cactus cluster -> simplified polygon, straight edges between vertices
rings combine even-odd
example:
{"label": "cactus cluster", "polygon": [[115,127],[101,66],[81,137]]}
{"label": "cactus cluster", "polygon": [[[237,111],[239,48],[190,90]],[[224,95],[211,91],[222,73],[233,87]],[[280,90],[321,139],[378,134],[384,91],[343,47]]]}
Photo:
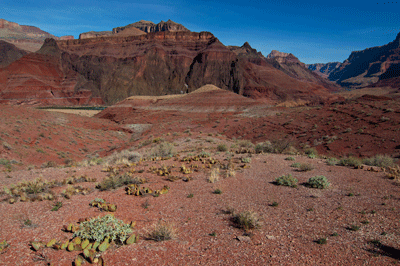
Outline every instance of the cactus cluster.
{"label": "cactus cluster", "polygon": [[137,184],[129,184],[125,189],[127,194],[129,195],[142,196],[148,194],[150,194],[154,196],[158,196],[162,194],[166,194],[169,190],[169,188],[168,186],[164,186],[162,189],[158,190],[152,190],[152,189],[148,187],[144,187],[140,188]]}
{"label": "cactus cluster", "polygon": [[182,164],[182,166],[180,168],[180,172],[182,172],[184,174],[188,174],[192,173],[191,169],[184,166],[186,165]]}
{"label": "cactus cluster", "polygon": [[[64,231],[74,233],[71,239],[60,241],[52,239],[47,242],[35,241],[30,242],[33,250],[38,251],[43,248],[52,248],[58,250],[65,250],[70,252],[77,251],[83,252],[75,258],[74,265],[81,265],[85,260],[91,263],[96,263],[100,265],[104,265],[104,260],[101,256],[101,253],[105,251],[114,243],[130,245],[138,242],[138,236],[131,234],[136,222],[131,222],[130,224],[126,224],[116,218],[112,215],[106,215],[106,216],[89,219],[88,218],[80,219],[80,225],[78,226],[71,224],[64,226]],[[0,249],[2,246],[0,242]]]}
{"label": "cactus cluster", "polygon": [[[53,200],[57,197],[51,190],[52,188],[68,184],[72,184],[84,182],[93,182],[97,179],[88,177],[85,175],[81,175],[83,176],[75,177],[75,176],[67,178],[61,181],[46,181],[39,178],[32,181],[27,181],[19,183],[10,187],[5,187],[4,191],[9,197],[8,202],[12,204],[18,201],[25,202],[34,201]],[[72,189],[67,187],[68,192],[63,195],[68,198],[77,193],[86,194],[91,191],[78,187]],[[80,191],[76,192],[77,188]]]}
{"label": "cactus cluster", "polygon": [[108,212],[115,212],[117,209],[117,205],[115,204],[108,203],[103,200],[104,199],[97,198],[96,199],[91,201],[90,204],[90,206],[94,207],[98,207],[100,210]]}
{"label": "cactus cluster", "polygon": [[76,186],[68,185],[66,189],[62,192],[62,194],[65,198],[69,199],[74,195],[80,194],[85,195],[86,195],[92,192],[92,189],[88,188],[85,188],[81,186]]}

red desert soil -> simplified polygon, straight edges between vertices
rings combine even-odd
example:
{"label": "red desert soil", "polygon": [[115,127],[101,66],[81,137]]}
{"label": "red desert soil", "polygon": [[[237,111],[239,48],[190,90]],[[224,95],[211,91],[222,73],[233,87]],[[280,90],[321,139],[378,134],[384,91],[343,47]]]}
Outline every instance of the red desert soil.
{"label": "red desert soil", "polygon": [[[0,231],[0,245],[4,240],[9,245],[0,252],[0,265],[71,265],[82,251],[69,252],[50,248],[31,249],[30,241],[71,240],[72,234],[62,230],[64,225],[71,223],[77,225],[80,218],[92,218],[108,214],[88,204],[97,197],[117,205],[115,217],[125,222],[136,221],[134,232],[140,236],[137,244],[119,246],[114,244],[100,255],[108,265],[368,265],[386,265],[399,262],[400,244],[400,188],[398,180],[388,179],[382,169],[365,167],[361,169],[327,165],[324,159],[312,159],[301,155],[303,148],[312,147],[329,156],[390,154],[393,158],[399,155],[399,102],[384,98],[364,97],[356,100],[316,107],[274,107],[224,91],[209,87],[193,93],[176,97],[133,97],[96,115],[110,120],[37,110],[29,107],[0,105],[1,160],[0,189],[11,188],[24,181],[45,180],[51,181],[84,176],[98,181],[79,183],[52,188],[54,199],[23,202],[21,196],[14,196],[15,204],[9,204],[11,196],[4,192],[0,196],[0,217],[2,224]],[[178,155],[166,160],[145,160],[132,164],[109,168],[105,165],[90,166],[81,161],[106,156],[126,148],[148,158],[163,143],[172,143]],[[126,172],[148,180],[142,186],[159,189],[166,185],[171,189],[158,197],[126,195],[125,186],[109,191],[99,191],[95,185],[109,175],[121,176]],[[255,154],[251,147],[246,153],[236,153],[240,146],[247,143],[233,138],[260,142],[266,140],[291,141],[297,148],[293,155],[271,154]],[[260,227],[246,232],[235,225],[227,211],[233,209],[237,212],[254,211],[260,218]],[[158,220],[173,224],[177,236],[172,240],[157,242],[145,239]],[[331,184],[327,189],[315,189],[305,186],[308,178],[324,175]],[[274,181],[277,177],[291,173],[300,182],[296,188],[275,185]],[[216,163],[212,164],[195,161],[182,161],[186,157],[200,154],[210,155]],[[179,177],[175,182],[168,181],[168,177],[156,174],[154,168],[171,167],[171,175]],[[301,172],[290,166],[294,163],[308,163],[314,166],[313,171]],[[78,185],[88,189],[86,193],[79,193],[67,199],[62,194],[65,189],[79,190]],[[213,168],[220,168],[220,181],[213,183],[207,182]],[[186,175],[179,171],[182,164],[193,172]],[[226,168],[230,165],[236,174],[226,177]],[[63,202],[59,211],[50,211],[57,202]],[[216,150],[219,144],[226,144],[227,152]],[[326,244],[317,244],[318,239],[326,239]],[[182,177],[190,177],[190,182],[183,182]],[[290,155],[295,161],[285,160]],[[218,188],[223,194],[214,194]]]}
{"label": "red desert soil", "polygon": [[[96,208],[90,207],[89,203],[96,198],[101,198],[110,203],[116,204],[118,208],[114,215],[125,222],[137,221],[133,232],[141,237],[137,244],[119,246],[113,245],[101,255],[107,265],[387,265],[398,262],[400,246],[399,240],[400,216],[399,208],[400,188],[397,182],[385,178],[385,173],[328,165],[321,159],[311,159],[300,156],[293,156],[296,163],[309,163],[315,166],[314,171],[300,172],[290,166],[294,161],[284,160],[288,155],[260,154],[232,154],[217,152],[216,145],[224,143],[229,147],[233,142],[211,137],[204,134],[193,137],[186,133],[174,139],[175,146],[181,156],[161,161],[143,161],[135,165],[121,166],[120,174],[131,169],[134,176],[147,178],[146,186],[159,190],[165,185],[169,186],[169,192],[158,197],[127,195],[123,187],[110,191],[101,192],[94,188],[96,183],[85,183],[73,184],[91,188],[92,192],[85,195],[74,195],[69,200],[58,194],[68,187],[55,188],[56,197],[53,201],[17,202],[11,205],[4,200],[0,205],[0,217],[2,224],[0,240],[6,240],[9,245],[0,255],[1,265],[70,265],[81,252],[43,248],[38,251],[31,250],[30,241],[70,240],[73,234],[62,231],[63,225],[76,224],[80,218],[90,218],[107,215]],[[72,176],[78,177],[82,175],[102,181],[109,173],[103,172],[101,166],[54,168],[18,171],[0,174],[0,180],[4,188],[25,180],[33,180],[40,177],[45,180],[62,180]],[[225,177],[224,170],[220,171],[220,181],[213,183],[206,182],[211,170],[199,161],[181,162],[187,154],[197,155],[202,151],[207,152],[221,163],[214,165],[223,169],[223,165],[228,164],[228,156],[235,169],[236,176]],[[236,227],[227,211],[233,208],[237,212],[252,210],[260,216],[260,227],[248,232]],[[172,240],[157,242],[146,239],[147,234],[158,221],[170,222],[176,230],[176,237]],[[172,166],[171,175],[184,176],[179,170],[180,165],[199,170],[188,175],[192,180],[188,182],[179,181],[171,182],[151,171],[152,167]],[[328,189],[313,189],[303,185],[309,178],[323,174],[331,184]],[[273,183],[276,178],[289,173],[300,181],[297,188],[278,186]],[[154,143],[137,150],[141,155],[159,144]],[[241,157],[249,157],[251,161],[242,169]],[[50,211],[57,201],[63,202],[59,211]],[[317,239],[326,238],[327,244],[317,244]],[[219,188],[223,194],[212,193]],[[359,226],[358,230],[351,230],[352,226]],[[381,243],[379,247],[370,242]],[[275,201],[279,206],[273,207]]]}

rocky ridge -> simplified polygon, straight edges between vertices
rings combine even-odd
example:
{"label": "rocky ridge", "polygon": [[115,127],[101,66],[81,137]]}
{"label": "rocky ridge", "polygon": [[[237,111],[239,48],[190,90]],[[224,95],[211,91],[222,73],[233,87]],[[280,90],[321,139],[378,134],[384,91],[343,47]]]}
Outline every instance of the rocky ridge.
{"label": "rocky ridge", "polygon": [[329,79],[336,82],[340,85],[345,87],[356,88],[365,87],[383,80],[390,85],[389,79],[398,79],[400,72],[398,71],[400,64],[400,32],[394,41],[382,46],[374,47],[365,49],[365,50],[352,52],[348,59],[343,62],[340,66],[330,73]]}
{"label": "rocky ridge", "polygon": [[32,52],[39,50],[43,43],[46,38],[52,38],[58,40],[69,40],[75,38],[72,36],[67,36],[57,37],[34,26],[20,25],[17,23],[11,22],[4,19],[0,19],[0,40],[13,44],[20,49]]}

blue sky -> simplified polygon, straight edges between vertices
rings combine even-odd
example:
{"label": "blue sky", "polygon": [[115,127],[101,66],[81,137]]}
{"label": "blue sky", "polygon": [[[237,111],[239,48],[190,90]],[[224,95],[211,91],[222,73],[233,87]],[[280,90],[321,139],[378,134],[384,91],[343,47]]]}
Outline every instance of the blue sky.
{"label": "blue sky", "polygon": [[354,1],[292,1],[282,0],[265,1],[259,0],[231,1],[190,0],[138,1],[120,0],[116,1],[94,0],[87,1],[65,0],[52,1],[28,0],[2,0],[0,4],[1,10],[0,17],[19,24],[36,26],[56,36],[73,35],[77,38],[81,32],[111,30],[115,27],[122,26],[141,20],[148,20],[156,23],[170,19],[185,26],[192,31],[210,31],[225,45],[241,45],[247,41],[254,48],[260,51],[266,56],[273,50],[292,53],[305,63],[323,63],[335,61],[344,61],[352,51],[383,45],[393,40],[400,31],[400,0],[392,2],[374,0]]}

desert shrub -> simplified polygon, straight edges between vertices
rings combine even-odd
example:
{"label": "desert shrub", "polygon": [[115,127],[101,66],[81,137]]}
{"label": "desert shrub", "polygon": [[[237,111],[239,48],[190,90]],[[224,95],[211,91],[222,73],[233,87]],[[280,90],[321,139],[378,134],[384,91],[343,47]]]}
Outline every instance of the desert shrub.
{"label": "desert shrub", "polygon": [[280,140],[275,140],[271,141],[271,142],[273,146],[275,154],[276,153],[283,153],[291,147],[292,143],[290,140],[286,139],[278,139]]}
{"label": "desert shrub", "polygon": [[224,144],[220,144],[217,146],[217,150],[221,152],[224,152],[228,150],[227,146]]}
{"label": "desert shrub", "polygon": [[117,241],[123,243],[132,232],[132,230],[129,224],[126,224],[122,221],[116,218],[112,215],[106,215],[106,216],[94,218],[88,221],[82,222],[79,226],[79,230],[74,233],[73,237],[79,237],[82,239],[84,239],[101,242],[106,238],[108,238],[113,241]]}
{"label": "desert shrub", "polygon": [[327,179],[326,177],[321,175],[322,176],[318,176],[312,177],[308,180],[307,185],[310,187],[314,188],[323,189],[327,188],[330,184]]}
{"label": "desert shrub", "polygon": [[327,164],[331,166],[337,165],[339,162],[339,160],[335,158],[331,157],[333,158],[328,158],[326,161]]}
{"label": "desert shrub", "polygon": [[305,155],[306,153],[307,157],[312,158],[316,158],[318,155],[318,153],[316,149],[314,148],[309,148],[305,150]]}
{"label": "desert shrub", "polygon": [[283,175],[277,178],[276,177],[275,183],[278,185],[294,187],[297,187],[297,182],[299,181],[290,174],[286,175]]}
{"label": "desert shrub", "polygon": [[279,139],[281,140],[264,141],[266,142],[256,144],[255,149],[256,153],[262,153],[260,152],[269,153],[282,153],[291,148],[291,141],[287,139]]}
{"label": "desert shrub", "polygon": [[251,162],[251,158],[247,157],[243,157],[242,159],[241,157],[241,162],[244,163],[250,163]]}
{"label": "desert shrub", "polygon": [[251,149],[255,147],[255,146],[251,141],[247,140],[242,140],[238,142],[238,146],[242,148],[246,148]]}
{"label": "desert shrub", "polygon": [[266,153],[270,153],[274,152],[274,149],[272,143],[268,141],[264,141],[266,142],[256,144],[255,149],[256,153],[260,153],[262,152]]}
{"label": "desert shrub", "polygon": [[158,222],[160,223],[155,224],[152,229],[148,234],[148,238],[149,240],[160,241],[170,240],[175,238],[176,236],[176,230],[172,224],[167,223],[163,222]]}
{"label": "desert shrub", "polygon": [[174,146],[174,144],[169,142],[161,142],[151,150],[150,155],[152,157],[171,157],[175,155],[176,154]]}
{"label": "desert shrub", "polygon": [[285,160],[290,161],[295,161],[295,158],[293,157],[286,157]]}
{"label": "desert shrub", "polygon": [[141,158],[142,157],[140,153],[133,151],[128,150],[124,150],[120,152],[117,152],[105,158],[105,162],[109,164],[128,164],[134,162],[138,162]]}
{"label": "desert shrub", "polygon": [[300,164],[300,166],[298,170],[298,171],[307,172],[305,171],[310,171],[314,169],[314,166],[312,164],[304,163],[302,164]]}
{"label": "desert shrub", "polygon": [[219,168],[213,168],[211,171],[210,176],[208,178],[208,182],[210,183],[214,183],[218,181],[219,181],[220,176],[219,175]]}
{"label": "desert shrub", "polygon": [[255,229],[259,227],[260,225],[259,219],[257,213],[252,211],[246,211],[237,214],[232,217],[232,221],[235,223],[238,228],[241,228],[247,230]]}
{"label": "desert shrub", "polygon": [[133,177],[127,174],[125,174],[121,176],[112,176],[105,179],[96,185],[96,188],[100,190],[100,191],[104,191],[114,189],[121,187],[125,185],[134,184],[142,184],[146,182],[146,180],[142,178],[137,177]]}
{"label": "desert shrub", "polygon": [[325,238],[321,238],[317,240],[316,239],[316,243],[321,244],[326,244],[327,243],[327,239]]}
{"label": "desert shrub", "polygon": [[294,163],[290,165],[290,167],[299,168],[301,165],[301,163]]}
{"label": "desert shrub", "polygon": [[352,156],[348,157],[345,157],[339,160],[338,165],[345,166],[357,167],[361,165],[361,161],[358,159],[354,157],[350,157]]}
{"label": "desert shrub", "polygon": [[222,191],[221,190],[217,188],[218,189],[216,189],[212,192],[215,194],[222,194]]}
{"label": "desert shrub", "polygon": [[367,165],[381,167],[393,167],[394,165],[394,161],[392,157],[385,155],[376,155],[376,156],[369,158],[364,158],[362,162]]}

